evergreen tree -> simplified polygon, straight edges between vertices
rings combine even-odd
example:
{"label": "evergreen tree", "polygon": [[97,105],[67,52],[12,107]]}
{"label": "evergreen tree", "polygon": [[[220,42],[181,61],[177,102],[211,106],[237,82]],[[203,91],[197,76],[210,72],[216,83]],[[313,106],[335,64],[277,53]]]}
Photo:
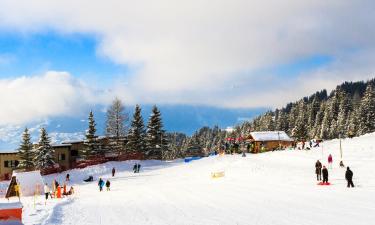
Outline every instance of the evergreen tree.
{"label": "evergreen tree", "polygon": [[26,127],[22,135],[22,141],[17,153],[20,159],[20,161],[18,167],[18,168],[27,170],[28,171],[32,170],[34,167],[34,157],[33,146],[31,140],[31,138],[29,132],[27,128]]}
{"label": "evergreen tree", "polygon": [[295,125],[292,131],[292,136],[295,137],[300,140],[305,140],[307,136],[307,131],[305,114],[306,108],[305,102],[302,99],[298,104],[298,117],[295,123]]}
{"label": "evergreen tree", "polygon": [[148,122],[146,134],[146,147],[147,149],[146,154],[149,158],[156,159],[162,159],[165,154],[168,154],[167,141],[165,137],[165,132],[163,129],[161,114],[157,107],[155,105],[152,110],[152,112]]}
{"label": "evergreen tree", "polygon": [[358,130],[358,134],[361,135],[371,132],[375,132],[375,88],[373,84],[369,83],[367,87],[364,95],[362,99],[359,112],[359,116],[358,120],[359,124]]}
{"label": "evergreen tree", "polygon": [[141,113],[141,109],[139,105],[136,105],[135,110],[131,124],[130,130],[129,131],[128,138],[127,149],[132,152],[139,152],[144,153],[146,149],[145,140],[146,133],[145,132],[145,128],[143,120]]}
{"label": "evergreen tree", "polygon": [[110,141],[109,145],[110,145],[112,151],[120,154],[125,151],[124,146],[126,134],[126,123],[128,120],[128,116],[125,112],[125,108],[121,101],[117,98],[115,98],[115,99],[112,103],[112,104],[107,111],[106,132],[106,134]]}
{"label": "evergreen tree", "polygon": [[54,153],[54,149],[52,147],[50,143],[50,139],[45,129],[46,128],[41,128],[40,133],[40,138],[39,140],[37,149],[35,151],[35,165],[37,169],[43,169],[51,167],[55,164],[53,157]]}
{"label": "evergreen tree", "polygon": [[96,125],[93,113],[94,112],[90,111],[88,119],[88,129],[86,132],[86,139],[84,143],[85,147],[83,148],[81,152],[83,157],[87,159],[90,155],[91,156],[102,154],[101,150],[100,152],[100,147],[97,139],[96,132]]}
{"label": "evergreen tree", "polygon": [[340,100],[339,111],[337,119],[337,123],[338,127],[337,128],[339,133],[345,135],[348,133],[349,122],[350,112],[352,109],[351,100],[348,96],[346,92],[341,92],[339,96],[340,96]]}

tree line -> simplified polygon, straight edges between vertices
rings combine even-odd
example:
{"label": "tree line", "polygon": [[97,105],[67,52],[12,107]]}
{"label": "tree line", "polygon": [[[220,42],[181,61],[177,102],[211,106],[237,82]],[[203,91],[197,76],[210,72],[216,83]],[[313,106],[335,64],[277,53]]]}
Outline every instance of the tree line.
{"label": "tree line", "polygon": [[358,136],[375,131],[375,78],[366,82],[362,81],[358,82],[346,82],[338,86],[328,95],[326,90],[319,91],[309,97],[305,97],[296,102],[290,103],[284,107],[271,111],[265,113],[248,122],[246,122],[236,127],[236,131],[238,135],[245,135],[251,131],[268,131],[279,130],[286,131],[289,135],[298,140],[315,139],[333,139],[341,137],[351,137]]}
{"label": "tree line", "polygon": [[[120,99],[116,98],[107,110],[107,117],[106,122],[105,137],[99,137],[97,134],[96,124],[93,112],[91,110],[88,116],[88,128],[86,131],[82,149],[80,149],[80,158],[87,159],[98,157],[105,157],[106,154],[110,153],[118,156],[130,154],[141,154],[147,159],[167,159],[176,157],[170,153],[170,146],[168,137],[170,137],[163,128],[163,124],[161,114],[157,106],[153,106],[150,117],[146,127],[141,114],[141,107],[136,105],[129,129],[128,127],[129,117],[125,111],[125,107]],[[38,143],[32,144],[29,131],[26,127],[22,135],[22,140],[18,152],[20,159],[19,168],[27,170],[51,168],[55,164],[54,159],[54,151],[49,137],[45,128],[41,128],[40,135]]]}

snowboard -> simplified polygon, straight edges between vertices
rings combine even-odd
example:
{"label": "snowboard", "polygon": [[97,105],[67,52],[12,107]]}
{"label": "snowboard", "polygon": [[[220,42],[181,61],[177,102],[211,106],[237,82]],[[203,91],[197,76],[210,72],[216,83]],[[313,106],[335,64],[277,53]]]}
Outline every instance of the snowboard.
{"label": "snowboard", "polygon": [[320,182],[316,185],[327,186],[332,184],[329,182],[326,183]]}

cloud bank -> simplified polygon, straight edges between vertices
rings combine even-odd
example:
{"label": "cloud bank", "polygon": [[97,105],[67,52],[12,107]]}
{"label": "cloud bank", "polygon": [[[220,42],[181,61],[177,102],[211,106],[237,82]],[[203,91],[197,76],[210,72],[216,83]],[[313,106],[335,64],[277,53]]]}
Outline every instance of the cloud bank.
{"label": "cloud bank", "polygon": [[[25,33],[43,32],[50,29],[63,33],[89,33],[98,37],[99,41],[97,52],[100,56],[110,58],[113,62],[127,65],[134,71],[132,75],[114,85],[111,92],[125,99],[130,103],[170,103],[203,104],[227,107],[272,107],[279,106],[321,89],[333,87],[343,81],[348,80],[368,79],[374,76],[375,42],[375,23],[374,2],[363,0],[349,1],[335,0],[329,1],[317,0],[313,1],[289,0],[284,1],[272,0],[267,1],[261,0],[201,0],[179,1],[168,0],[150,1],[111,0],[103,1],[76,0],[54,1],[45,0],[27,1],[0,0],[0,28]],[[24,96],[30,92],[35,96],[34,100],[43,95],[49,96],[45,101],[36,102],[30,101],[18,111],[10,109],[4,115],[27,120],[28,116],[25,110],[34,111],[42,117],[45,110],[52,114],[74,111],[73,104],[81,104],[79,95],[90,96],[90,92],[79,86],[75,88],[65,84],[71,84],[71,77],[51,75],[64,84],[57,84],[46,75],[41,78],[20,78],[13,81],[1,81],[1,85],[8,90],[1,101],[7,103],[20,101],[17,96]],[[293,63],[299,60],[313,57],[318,55],[329,56],[333,61],[313,69],[288,76],[278,74],[277,69],[272,72],[258,72],[265,69]],[[26,85],[30,80],[37,88],[26,92],[12,88],[22,83]],[[53,102],[57,95],[64,96],[58,104]],[[52,85],[56,91],[49,90],[47,86]],[[44,107],[44,102],[48,102],[48,110]]]}
{"label": "cloud bank", "polygon": [[43,75],[27,77],[25,76],[13,79],[0,79],[0,105],[2,106],[0,112],[0,125],[13,124],[23,124],[32,121],[42,120],[49,117],[54,116],[72,115],[82,113],[82,109],[90,107],[95,104],[106,103],[108,95],[104,94],[105,92],[94,89],[86,85],[82,82],[76,79],[66,72],[60,72],[50,71]]}

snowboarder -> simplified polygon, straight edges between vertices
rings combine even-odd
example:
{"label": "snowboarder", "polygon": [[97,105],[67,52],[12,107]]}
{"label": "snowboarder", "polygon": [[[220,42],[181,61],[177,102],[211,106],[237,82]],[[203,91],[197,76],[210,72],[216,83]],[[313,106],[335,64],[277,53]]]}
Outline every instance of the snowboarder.
{"label": "snowboarder", "polygon": [[112,170],[112,177],[116,176],[115,175],[115,167],[113,167]]}
{"label": "snowboarder", "polygon": [[100,192],[103,190],[104,182],[102,179],[103,178],[99,178],[98,184]]}
{"label": "snowboarder", "polygon": [[315,172],[317,176],[317,181],[321,181],[322,179],[321,175],[322,165],[320,161],[318,159],[315,165],[316,170]]}
{"label": "snowboarder", "polygon": [[69,172],[66,176],[66,182],[69,182],[70,180],[70,176]]}
{"label": "snowboarder", "polygon": [[322,172],[323,178],[323,184],[326,184],[324,183],[328,184],[328,170],[324,165],[323,168]]}
{"label": "snowboarder", "polygon": [[141,172],[140,171],[141,166],[138,162],[137,167],[137,173]]}
{"label": "snowboarder", "polygon": [[353,172],[351,171],[349,167],[347,167],[347,170],[345,174],[345,177],[347,181],[347,186],[348,188],[353,187],[354,187],[353,181],[352,180],[353,176]]}
{"label": "snowboarder", "polygon": [[106,190],[109,191],[110,191],[110,182],[111,181],[107,180],[105,186],[106,184]]}
{"label": "snowboarder", "polygon": [[45,199],[47,200],[50,193],[50,189],[47,184],[48,183],[45,183],[44,188],[45,195]]}
{"label": "snowboarder", "polygon": [[328,159],[329,168],[332,169],[332,165],[333,159],[331,154],[329,154]]}

